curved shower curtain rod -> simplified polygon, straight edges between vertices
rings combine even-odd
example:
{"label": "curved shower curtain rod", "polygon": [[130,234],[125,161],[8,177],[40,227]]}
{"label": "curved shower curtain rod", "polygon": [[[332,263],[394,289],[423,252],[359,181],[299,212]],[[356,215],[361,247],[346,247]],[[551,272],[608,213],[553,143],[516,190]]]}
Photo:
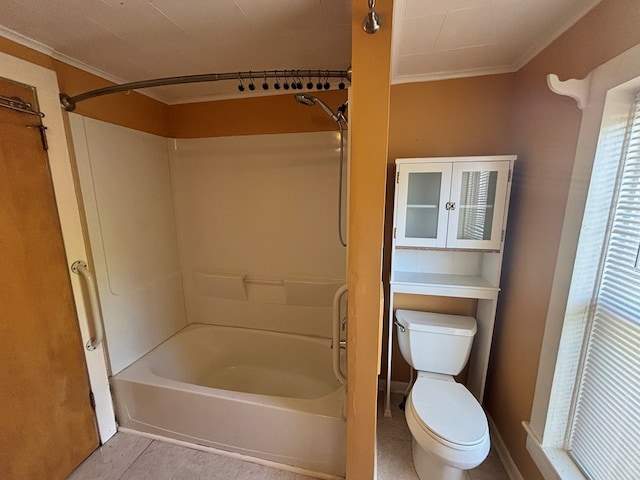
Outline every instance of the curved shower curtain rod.
{"label": "curved shower curtain rod", "polygon": [[161,78],[127,83],[93,90],[73,96],[65,94],[60,94],[60,104],[67,111],[74,111],[77,103],[86,100],[100,96],[122,92],[160,86],[230,80],[252,79],[271,78],[307,78],[315,77],[327,79],[332,78],[341,78],[351,81],[351,67],[347,70],[272,70],[201,74]]}

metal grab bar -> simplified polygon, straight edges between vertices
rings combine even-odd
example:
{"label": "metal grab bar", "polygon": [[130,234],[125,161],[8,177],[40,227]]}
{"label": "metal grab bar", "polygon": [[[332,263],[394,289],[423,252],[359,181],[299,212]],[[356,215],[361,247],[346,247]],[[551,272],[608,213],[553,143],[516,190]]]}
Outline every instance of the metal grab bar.
{"label": "metal grab bar", "polygon": [[342,297],[348,292],[348,285],[344,284],[335,291],[333,302],[333,327],[332,350],[332,356],[333,370],[336,377],[341,384],[346,384],[347,380],[340,367],[340,353],[341,349],[340,332],[341,327],[340,310],[340,304]]}
{"label": "metal grab bar", "polygon": [[72,272],[80,275],[85,281],[87,285],[87,289],[91,310],[91,316],[93,320],[95,337],[90,339],[86,344],[87,350],[91,351],[95,350],[104,338],[104,332],[101,312],[97,296],[97,292],[94,279],[92,274],[84,261],[78,260],[71,265],[71,270]]}

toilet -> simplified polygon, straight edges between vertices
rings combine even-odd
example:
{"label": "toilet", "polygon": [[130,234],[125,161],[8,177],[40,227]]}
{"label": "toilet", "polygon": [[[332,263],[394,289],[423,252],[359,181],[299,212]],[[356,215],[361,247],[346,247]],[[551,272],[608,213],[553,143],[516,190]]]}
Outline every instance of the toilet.
{"label": "toilet", "polygon": [[420,480],[461,480],[465,478],[465,470],[475,468],[487,457],[490,447],[490,440],[487,420],[484,411],[474,396],[461,384],[456,382],[453,377],[463,369],[469,357],[474,336],[477,330],[475,319],[471,317],[404,310],[396,310],[396,322],[398,343],[403,357],[419,373],[405,404],[406,420],[413,437],[412,448],[414,466]]}

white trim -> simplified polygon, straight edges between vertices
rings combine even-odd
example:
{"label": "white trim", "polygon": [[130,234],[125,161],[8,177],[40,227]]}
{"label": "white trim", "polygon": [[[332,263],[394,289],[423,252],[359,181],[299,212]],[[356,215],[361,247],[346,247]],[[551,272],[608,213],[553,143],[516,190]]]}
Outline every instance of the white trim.
{"label": "white trim", "polygon": [[[408,382],[395,381],[391,381],[391,385],[390,392],[395,393],[405,394],[409,386]],[[386,380],[381,378],[378,381],[378,390],[383,392],[386,388]]]}
{"label": "white trim", "polygon": [[[558,381],[554,390],[554,382],[572,368],[571,361],[562,362],[562,358],[573,358],[570,351],[576,347],[570,335],[562,336],[565,325],[565,313],[571,318],[585,305],[578,298],[573,304],[570,290],[578,243],[594,159],[596,155],[601,131],[605,131],[609,123],[619,121],[619,117],[626,107],[621,99],[640,86],[640,45],[636,45],[592,71],[589,75],[591,82],[588,103],[584,111],[577,144],[573,170],[550,297],[530,422],[524,425],[528,434],[527,447],[546,479],[573,478],[572,473],[563,466],[570,459],[562,451],[571,395],[556,386],[564,382]],[[577,322],[566,322],[566,328],[575,330]],[[548,464],[552,464],[562,477],[548,469]]]}
{"label": "white trim", "polygon": [[510,480],[524,480],[524,479],[513,460],[505,443],[492,418],[488,414],[486,415],[488,421],[491,439],[491,443],[493,448],[497,454],[509,479]]}
{"label": "white trim", "polygon": [[519,67],[515,65],[508,65],[504,66],[487,67],[460,71],[446,71],[421,74],[393,76],[391,83],[393,85],[407,83],[413,83],[462,78],[482,76],[510,73],[517,71]]}
{"label": "white trim", "polygon": [[[0,52],[0,76],[35,87],[37,91],[38,103],[41,111],[45,113],[43,123],[47,128],[47,135],[49,147],[48,156],[67,260],[68,268],[75,260],[82,259],[86,261],[87,257],[73,174],[62,113],[59,103],[59,91],[56,72]],[[103,443],[111,437],[116,431],[115,417],[108,383],[106,363],[102,346],[93,351],[86,350],[84,346],[90,338],[87,313],[88,307],[85,303],[81,281],[79,277],[70,273],[71,284],[74,297],[91,388],[93,392],[96,405],[96,415],[100,437]]]}
{"label": "white trim", "polygon": [[585,108],[588,103],[590,90],[590,76],[588,76],[583,79],[570,79],[562,82],[556,74],[547,74],[547,84],[549,89],[553,92],[560,95],[568,96],[576,100],[578,108],[582,110]]}
{"label": "white trim", "polygon": [[549,448],[543,447],[539,440],[531,430],[528,422],[523,422],[523,427],[527,433],[526,447],[536,465],[546,480],[587,480],[569,457],[565,450],[557,448]]}

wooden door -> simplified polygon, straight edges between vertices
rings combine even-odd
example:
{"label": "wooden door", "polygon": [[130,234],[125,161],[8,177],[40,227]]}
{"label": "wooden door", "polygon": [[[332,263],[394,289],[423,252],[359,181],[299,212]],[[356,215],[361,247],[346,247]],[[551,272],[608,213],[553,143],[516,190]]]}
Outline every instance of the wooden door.
{"label": "wooden door", "polygon": [[[99,445],[94,412],[91,405],[89,383],[57,210],[47,156],[39,129],[29,127],[40,124],[40,117],[0,108],[0,479],[64,479]],[[37,106],[34,89],[0,78],[0,95],[7,97],[16,96]]]}

